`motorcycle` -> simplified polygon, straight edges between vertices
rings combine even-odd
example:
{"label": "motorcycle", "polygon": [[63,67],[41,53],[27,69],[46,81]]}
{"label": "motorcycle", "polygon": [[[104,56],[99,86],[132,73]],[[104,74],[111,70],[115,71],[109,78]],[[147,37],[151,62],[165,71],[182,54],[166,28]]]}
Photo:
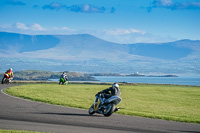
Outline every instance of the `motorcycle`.
{"label": "motorcycle", "polygon": [[10,76],[6,73],[5,72],[2,80],[2,84],[8,84],[12,81],[11,80]]}
{"label": "motorcycle", "polygon": [[64,78],[60,78],[59,83],[59,85],[63,84],[61,85],[67,85],[68,83],[67,79],[65,82]]}
{"label": "motorcycle", "polygon": [[[111,96],[111,97],[107,99],[103,98],[102,94],[100,93],[101,94],[97,94],[94,101],[94,105],[93,103],[92,105],[89,109],[89,111],[88,111],[90,115],[94,115],[92,114],[97,113],[103,114],[106,118],[107,117],[111,115],[115,112],[119,110],[119,107],[115,108],[116,105],[121,102],[122,99],[120,97],[116,96]],[[104,103],[104,104],[101,103],[105,102]]]}

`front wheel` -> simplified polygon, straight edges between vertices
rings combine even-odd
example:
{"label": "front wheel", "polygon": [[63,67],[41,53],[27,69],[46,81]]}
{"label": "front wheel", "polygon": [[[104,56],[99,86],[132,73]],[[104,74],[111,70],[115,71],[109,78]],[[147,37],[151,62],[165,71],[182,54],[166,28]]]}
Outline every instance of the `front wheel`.
{"label": "front wheel", "polygon": [[90,108],[88,112],[89,112],[90,116],[91,115],[95,113],[94,108],[94,103]]}
{"label": "front wheel", "polygon": [[2,84],[4,84],[6,79],[5,76],[2,80]]}
{"label": "front wheel", "polygon": [[113,111],[114,113],[115,105],[113,104],[108,104],[106,109],[104,111],[104,116],[108,117],[108,116],[112,115]]}

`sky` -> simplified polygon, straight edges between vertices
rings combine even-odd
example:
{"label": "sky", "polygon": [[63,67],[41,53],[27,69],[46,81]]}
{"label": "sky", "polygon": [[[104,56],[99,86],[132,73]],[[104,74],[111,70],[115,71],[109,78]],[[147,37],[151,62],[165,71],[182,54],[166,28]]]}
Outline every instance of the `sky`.
{"label": "sky", "polygon": [[45,34],[58,35],[85,34],[89,34],[108,41],[123,44],[144,43],[154,43],[167,42],[185,39],[200,40],[200,0],[83,0],[12,0],[0,0],[0,32],[10,32],[34,35],[41,35]]}

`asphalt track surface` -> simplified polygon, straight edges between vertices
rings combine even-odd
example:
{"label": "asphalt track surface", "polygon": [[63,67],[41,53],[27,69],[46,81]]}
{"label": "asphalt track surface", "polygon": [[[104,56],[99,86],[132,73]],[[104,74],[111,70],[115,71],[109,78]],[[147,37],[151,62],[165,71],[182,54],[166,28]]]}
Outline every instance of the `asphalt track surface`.
{"label": "asphalt track surface", "polygon": [[88,110],[84,110],[65,107],[30,101],[10,96],[4,93],[3,90],[4,89],[15,85],[2,85],[1,83],[0,88],[1,92],[0,93],[0,129],[22,130],[37,131],[45,132],[68,133],[127,133],[131,132],[136,133],[200,133],[200,124],[196,124],[177,122],[161,120],[146,118],[127,116],[114,114],[109,117],[105,117],[100,114],[95,114],[91,116],[88,114]]}

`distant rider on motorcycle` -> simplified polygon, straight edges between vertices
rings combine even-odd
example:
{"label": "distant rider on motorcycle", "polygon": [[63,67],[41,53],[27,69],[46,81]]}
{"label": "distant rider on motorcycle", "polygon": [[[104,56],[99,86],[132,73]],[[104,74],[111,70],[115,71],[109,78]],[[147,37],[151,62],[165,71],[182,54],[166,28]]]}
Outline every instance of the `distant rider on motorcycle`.
{"label": "distant rider on motorcycle", "polygon": [[117,83],[115,83],[111,86],[113,87],[110,87],[97,93],[96,95],[100,95],[98,94],[102,93],[103,98],[106,98],[104,99],[102,104],[104,104],[104,103],[106,100],[107,99],[111,97],[112,96],[119,96],[120,98],[121,92],[119,86]]}
{"label": "distant rider on motorcycle", "polygon": [[59,77],[62,78],[64,79],[64,82],[68,81],[68,80],[67,76],[65,72],[63,72],[63,74]]}
{"label": "distant rider on motorcycle", "polygon": [[14,76],[13,73],[12,68],[10,68],[10,69],[5,72],[5,73],[9,75],[9,80],[12,80]]}

